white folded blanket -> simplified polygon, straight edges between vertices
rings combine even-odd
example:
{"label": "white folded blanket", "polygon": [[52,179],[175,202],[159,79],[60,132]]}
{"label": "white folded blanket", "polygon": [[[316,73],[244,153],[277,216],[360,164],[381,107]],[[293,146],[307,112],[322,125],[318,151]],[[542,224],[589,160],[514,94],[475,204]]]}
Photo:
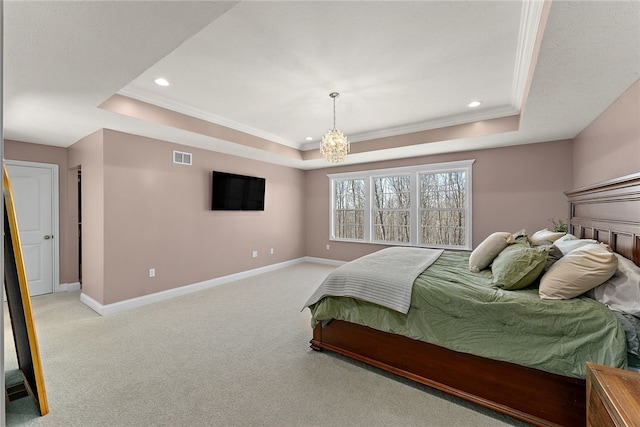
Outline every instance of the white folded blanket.
{"label": "white folded blanket", "polygon": [[413,283],[417,277],[442,255],[443,250],[408,247],[392,247],[383,249],[340,266],[330,274],[308,300],[304,307],[311,306],[326,296],[342,296],[351,297],[374,303],[406,314],[409,310]]}

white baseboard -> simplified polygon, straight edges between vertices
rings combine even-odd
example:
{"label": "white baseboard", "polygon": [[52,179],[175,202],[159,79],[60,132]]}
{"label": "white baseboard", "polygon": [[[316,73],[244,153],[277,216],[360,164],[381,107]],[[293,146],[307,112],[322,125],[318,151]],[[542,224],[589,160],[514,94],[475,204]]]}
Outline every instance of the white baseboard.
{"label": "white baseboard", "polygon": [[[80,282],[74,282],[72,283],[66,283],[60,284],[55,288],[54,293],[73,291],[80,290],[81,286]],[[4,287],[3,290],[3,302],[7,301],[6,297],[6,293],[4,291]]]}
{"label": "white baseboard", "polygon": [[56,291],[54,292],[63,292],[76,291],[81,289],[81,285],[80,282],[75,282],[71,283],[67,283],[59,284]]}
{"label": "white baseboard", "polygon": [[325,264],[334,266],[338,266],[342,265],[346,263],[346,261],[335,260],[331,259],[312,257],[305,257],[303,262],[309,262],[314,263]]}
{"label": "white baseboard", "polygon": [[98,314],[103,315],[103,305],[98,302],[84,293],[83,291],[80,296],[80,298],[81,302],[88,306],[90,308],[97,312]]}
{"label": "white baseboard", "polygon": [[309,257],[305,257],[296,259],[226,276],[212,279],[163,291],[105,305],[101,304],[84,293],[81,293],[81,301],[102,316],[120,312],[195,292],[235,281],[306,262],[320,263],[324,264],[337,265],[344,263],[343,261],[330,260],[326,259]]}

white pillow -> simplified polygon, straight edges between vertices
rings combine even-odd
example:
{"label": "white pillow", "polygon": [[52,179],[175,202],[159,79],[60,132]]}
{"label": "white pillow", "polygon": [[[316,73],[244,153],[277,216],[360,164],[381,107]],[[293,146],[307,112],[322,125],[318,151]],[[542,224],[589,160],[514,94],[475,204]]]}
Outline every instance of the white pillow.
{"label": "white pillow", "polygon": [[495,232],[490,235],[479,245],[472,252],[469,259],[469,269],[473,272],[478,272],[488,267],[501,251],[514,241],[511,233],[507,232]]}
{"label": "white pillow", "polygon": [[618,254],[615,254],[618,260],[618,268],[614,275],[608,280],[594,289],[594,298],[614,310],[640,317],[640,267],[636,266],[632,261]]}
{"label": "white pillow", "polygon": [[540,297],[544,299],[569,299],[580,295],[603,283],[613,275],[616,271],[618,263],[615,254],[609,251],[606,245],[595,243],[591,243],[578,248],[565,255],[553,265],[542,277],[540,281],[539,292]]}
{"label": "white pillow", "polygon": [[532,244],[537,246],[550,244],[554,242],[566,234],[565,232],[556,232],[550,231],[546,228],[536,232],[529,238]]}
{"label": "white pillow", "polygon": [[569,233],[568,233],[563,236],[557,239],[556,242],[560,242],[570,240],[577,240],[577,237]]}
{"label": "white pillow", "polygon": [[563,240],[559,239],[554,242],[554,246],[555,246],[565,255],[578,248],[591,244],[598,243],[598,241],[591,239],[575,239]]}

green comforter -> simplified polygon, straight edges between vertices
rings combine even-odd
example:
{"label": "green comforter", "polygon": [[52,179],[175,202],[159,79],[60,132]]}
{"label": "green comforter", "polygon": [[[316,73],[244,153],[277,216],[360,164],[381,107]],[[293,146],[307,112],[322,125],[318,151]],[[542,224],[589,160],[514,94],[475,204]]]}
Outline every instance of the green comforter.
{"label": "green comforter", "polygon": [[469,253],[445,251],[438,260],[420,275],[414,283],[410,309],[407,315],[367,302],[345,297],[327,297],[310,307],[312,314],[312,327],[325,320],[338,319],[428,342],[457,351],[510,362],[571,377],[585,378],[586,369],[585,362],[589,361],[626,369],[626,343],[624,331],[615,317],[606,306],[590,298],[582,297],[569,300],[541,300],[535,287],[514,291],[507,291],[492,286],[492,276],[490,268],[475,274],[468,270]]}

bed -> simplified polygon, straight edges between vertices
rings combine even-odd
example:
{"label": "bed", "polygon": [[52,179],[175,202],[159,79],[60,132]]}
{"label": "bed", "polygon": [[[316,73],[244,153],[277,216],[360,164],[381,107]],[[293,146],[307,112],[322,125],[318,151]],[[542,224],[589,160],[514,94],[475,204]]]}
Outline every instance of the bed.
{"label": "bed", "polygon": [[[585,425],[586,397],[583,363],[568,363],[575,366],[575,370],[547,366],[525,365],[496,357],[462,351],[451,345],[437,345],[393,331],[387,332],[365,325],[361,318],[343,316],[345,320],[315,319],[311,348],[318,351],[329,350],[371,365],[535,425]],[[591,186],[565,192],[569,203],[569,232],[580,239],[592,239],[608,244],[613,251],[640,266],[640,172]],[[594,361],[623,368],[627,365],[624,350],[620,350],[622,327],[614,321],[609,330],[597,338],[603,348],[613,347],[610,354],[597,354]],[[581,297],[585,304],[591,304],[599,311],[610,309],[596,301],[590,301]],[[523,294],[531,293],[531,289],[523,289]],[[609,320],[603,321],[609,325],[612,316],[609,312]]]}

